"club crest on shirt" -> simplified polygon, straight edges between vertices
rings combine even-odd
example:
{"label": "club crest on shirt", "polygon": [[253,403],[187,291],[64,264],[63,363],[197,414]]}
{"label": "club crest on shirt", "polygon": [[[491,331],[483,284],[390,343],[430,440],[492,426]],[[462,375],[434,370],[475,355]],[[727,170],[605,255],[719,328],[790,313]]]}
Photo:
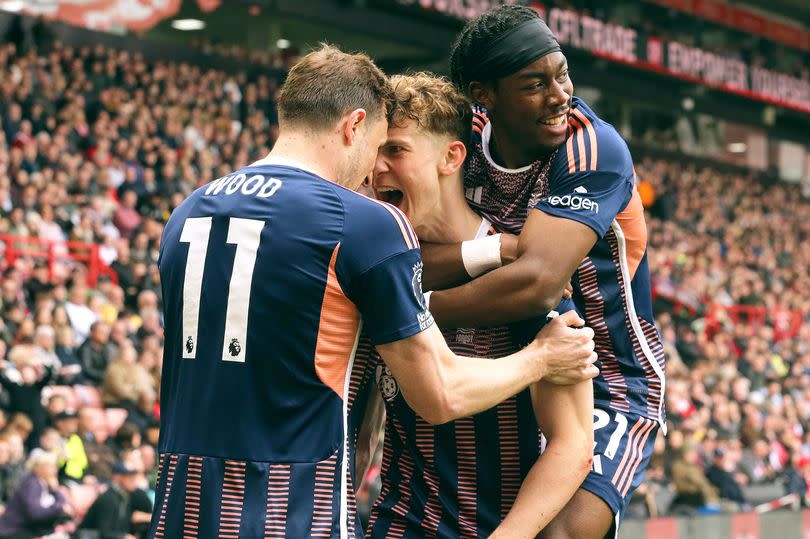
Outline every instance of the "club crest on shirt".
{"label": "club crest on shirt", "polygon": [[399,388],[395,378],[387,367],[383,365],[378,365],[376,369],[376,380],[381,394],[386,401],[391,401],[399,394]]}

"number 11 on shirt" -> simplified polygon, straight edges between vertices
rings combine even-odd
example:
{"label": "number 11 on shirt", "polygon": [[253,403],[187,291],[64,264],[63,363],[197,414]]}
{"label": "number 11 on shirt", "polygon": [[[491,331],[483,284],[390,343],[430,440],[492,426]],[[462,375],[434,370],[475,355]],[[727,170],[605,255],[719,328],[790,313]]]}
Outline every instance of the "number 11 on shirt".
{"label": "number 11 on shirt", "polygon": [[[266,222],[253,219],[229,218],[227,244],[236,244],[236,253],[229,286],[222,355],[224,361],[245,362],[248,315],[252,280],[262,231]],[[183,304],[183,359],[195,359],[196,355],[203,277],[212,222],[212,217],[198,217],[186,219],[179,241],[189,245],[184,281]]]}

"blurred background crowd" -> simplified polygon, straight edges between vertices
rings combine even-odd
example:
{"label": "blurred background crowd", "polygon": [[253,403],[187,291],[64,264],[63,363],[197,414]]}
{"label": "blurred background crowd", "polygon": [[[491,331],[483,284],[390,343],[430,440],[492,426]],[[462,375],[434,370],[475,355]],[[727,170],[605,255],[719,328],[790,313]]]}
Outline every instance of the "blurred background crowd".
{"label": "blurred background crowd", "polygon": [[[51,38],[44,23],[37,33],[14,33],[0,48],[0,538],[34,527],[39,535],[87,529],[86,537],[142,537],[148,525],[156,473],[162,343],[161,296],[157,260],[162,227],[171,212],[195,188],[266,155],[277,134],[275,104],[280,78],[264,67],[282,70],[295,60],[295,52],[272,55],[198,44],[209,52],[226,53],[251,67],[234,74],[184,62],[145,60],[140,53],[101,46],[73,48]],[[667,349],[669,437],[659,437],[648,476],[630,508],[633,516],[744,510],[790,493],[806,496],[810,470],[810,204],[797,186],[719,164],[695,163],[682,156],[653,157],[635,151],[640,191],[647,209],[656,316]],[[378,467],[373,467],[360,498],[369,504]]]}

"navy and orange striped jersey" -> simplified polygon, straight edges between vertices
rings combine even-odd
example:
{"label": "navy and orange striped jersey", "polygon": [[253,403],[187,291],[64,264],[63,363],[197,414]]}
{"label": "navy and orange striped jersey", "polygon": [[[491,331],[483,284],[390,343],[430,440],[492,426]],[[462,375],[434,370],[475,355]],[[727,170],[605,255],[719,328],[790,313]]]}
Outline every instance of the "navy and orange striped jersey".
{"label": "navy and orange striped jersey", "polygon": [[[524,477],[540,455],[541,440],[528,389],[482,413],[437,426],[427,423],[410,408],[400,392],[394,377],[380,361],[377,368],[377,382],[386,406],[386,425],[382,469],[382,489],[372,509],[368,532],[370,538],[419,539],[426,537],[459,538],[488,537],[510,510]],[[509,327],[493,327],[478,329],[444,329],[443,335],[451,351],[462,356],[497,358],[513,353],[520,348]],[[489,222],[484,218],[478,232],[478,238],[496,232]]]}
{"label": "navy and orange striped jersey", "polygon": [[394,342],[423,331],[433,323],[421,290],[421,262],[417,239],[404,215],[392,207],[351,192],[290,161],[268,158],[200,187],[172,213],[164,233],[159,264],[165,305],[165,347],[161,394],[161,421],[159,475],[150,538],[362,538],[354,505],[354,445],[370,387],[367,367],[355,359],[361,327],[372,345]]}
{"label": "navy and orange striped jersey", "polygon": [[575,305],[590,327],[594,329],[600,376],[594,380],[595,404],[597,408],[638,415],[656,421],[665,429],[664,395],[665,371],[663,347],[653,319],[649,270],[647,259],[647,232],[643,209],[636,187],[632,159],[626,144],[611,125],[601,120],[581,99],[574,96],[568,118],[569,130],[564,144],[548,157],[516,170],[505,169],[493,161],[489,152],[491,127],[482,111],[477,112],[474,126],[479,134],[465,173],[465,190],[471,206],[495,223],[513,233],[519,233],[530,210],[534,208],[553,216],[579,221],[594,230],[599,238],[572,278]]}

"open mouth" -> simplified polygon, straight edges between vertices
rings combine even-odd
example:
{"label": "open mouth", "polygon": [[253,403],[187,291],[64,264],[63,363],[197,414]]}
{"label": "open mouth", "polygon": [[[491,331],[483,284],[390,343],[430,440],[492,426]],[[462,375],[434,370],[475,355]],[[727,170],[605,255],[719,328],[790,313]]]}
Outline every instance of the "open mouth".
{"label": "open mouth", "polygon": [[402,191],[394,188],[386,187],[382,187],[375,190],[377,198],[382,201],[393,205],[399,207],[403,200],[404,196]]}
{"label": "open mouth", "polygon": [[555,127],[561,125],[565,121],[567,114],[560,114],[562,115],[555,116],[541,121],[541,123],[548,126]]}

